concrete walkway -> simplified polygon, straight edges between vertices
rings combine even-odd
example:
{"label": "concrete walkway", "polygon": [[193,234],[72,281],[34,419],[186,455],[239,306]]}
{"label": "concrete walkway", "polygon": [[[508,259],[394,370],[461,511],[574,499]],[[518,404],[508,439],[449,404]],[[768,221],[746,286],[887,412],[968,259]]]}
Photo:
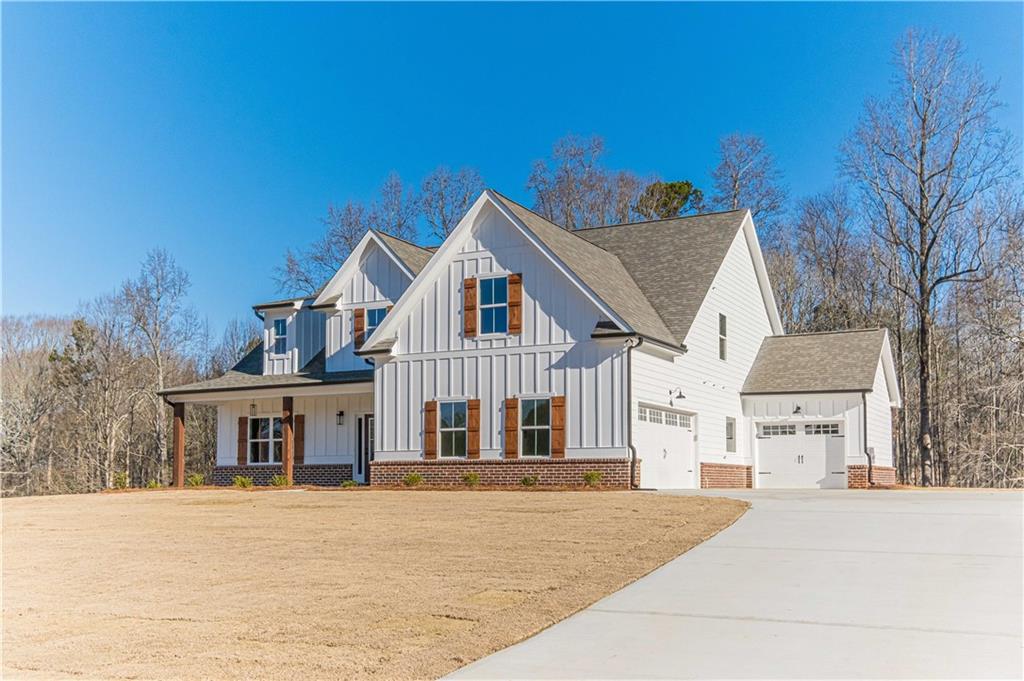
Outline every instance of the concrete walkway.
{"label": "concrete walkway", "polygon": [[735,525],[644,578],[532,638],[465,667],[452,676],[465,679],[572,678],[1022,678],[1022,580],[1022,522],[1024,495],[1016,492],[933,491],[840,491],[735,491],[720,495],[748,499],[754,506]]}

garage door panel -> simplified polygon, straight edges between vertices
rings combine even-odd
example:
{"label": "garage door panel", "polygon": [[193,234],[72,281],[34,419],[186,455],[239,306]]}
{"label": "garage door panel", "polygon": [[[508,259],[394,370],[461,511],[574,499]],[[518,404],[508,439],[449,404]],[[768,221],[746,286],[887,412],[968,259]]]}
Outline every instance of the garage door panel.
{"label": "garage door panel", "polygon": [[826,424],[800,424],[790,423],[758,424],[758,465],[757,486],[765,488],[844,488],[846,484],[845,453],[845,442],[840,424],[833,422]]}
{"label": "garage door panel", "polygon": [[660,489],[694,489],[697,481],[693,417],[690,415],[642,406],[639,415],[640,422],[634,428],[633,438],[641,464],[641,483],[644,487]]}

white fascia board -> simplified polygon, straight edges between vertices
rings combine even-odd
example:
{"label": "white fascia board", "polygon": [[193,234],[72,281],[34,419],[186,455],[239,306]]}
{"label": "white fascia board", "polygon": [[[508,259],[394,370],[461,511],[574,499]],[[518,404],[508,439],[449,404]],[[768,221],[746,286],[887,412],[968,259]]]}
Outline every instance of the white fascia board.
{"label": "white fascia board", "polygon": [[885,328],[881,353],[881,360],[889,394],[890,406],[898,408],[902,406],[902,397],[900,393],[891,346],[887,329]]}
{"label": "white fascia board", "polygon": [[312,304],[313,306],[323,305],[326,300],[337,294],[348,279],[355,273],[363,254],[370,243],[374,243],[397,264],[400,269],[411,281],[414,277],[408,267],[372,229],[367,231],[339,269],[333,276]]}
{"label": "white fascia board", "polygon": [[236,401],[251,401],[257,399],[276,398],[288,396],[297,397],[310,397],[340,395],[365,394],[373,392],[373,381],[362,382],[298,386],[285,386],[269,388],[236,390],[224,390],[204,392],[173,394],[167,396],[167,400],[172,403],[211,404]]}
{"label": "white fascia board", "polygon": [[752,260],[763,301],[774,335],[784,335],[784,331],[765,263],[750,211],[747,210],[741,226]]}

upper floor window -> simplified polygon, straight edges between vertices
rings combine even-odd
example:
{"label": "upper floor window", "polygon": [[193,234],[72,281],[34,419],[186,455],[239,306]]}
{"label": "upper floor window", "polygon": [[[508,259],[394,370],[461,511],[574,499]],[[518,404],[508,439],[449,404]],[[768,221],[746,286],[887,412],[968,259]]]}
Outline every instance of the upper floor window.
{"label": "upper floor window", "polygon": [[551,441],[550,435],[551,421],[550,399],[521,399],[522,427],[522,456],[550,456],[551,451],[550,447]]}
{"label": "upper floor window", "polygon": [[249,462],[253,464],[280,463],[282,459],[282,429],[280,417],[261,417],[249,419],[249,433],[248,444]]}
{"label": "upper floor window", "polygon": [[480,306],[481,334],[503,334],[508,332],[508,280],[507,276],[480,278]]}
{"label": "upper floor window", "polygon": [[719,314],[719,356],[720,360],[727,360],[727,320],[725,314]]}
{"label": "upper floor window", "polygon": [[387,309],[385,306],[380,308],[368,308],[366,311],[365,330],[365,334],[364,338],[368,339],[371,335],[384,319],[387,313]]}
{"label": "upper floor window", "polygon": [[462,401],[441,402],[440,407],[439,429],[440,435],[440,457],[465,457],[467,448],[467,401]]}
{"label": "upper floor window", "polygon": [[287,350],[287,320],[283,318],[273,320],[273,329],[274,333],[273,346],[273,350],[274,354],[286,354]]}

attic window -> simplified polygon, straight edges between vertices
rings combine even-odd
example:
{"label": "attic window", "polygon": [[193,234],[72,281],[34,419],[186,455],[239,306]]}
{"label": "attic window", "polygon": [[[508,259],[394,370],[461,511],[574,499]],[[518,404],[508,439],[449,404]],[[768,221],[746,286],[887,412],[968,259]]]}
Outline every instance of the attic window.
{"label": "attic window", "polygon": [[287,354],[287,320],[283,318],[273,320],[273,354]]}
{"label": "attic window", "polygon": [[387,307],[382,307],[378,308],[369,308],[366,310],[365,333],[365,338],[369,338],[384,319],[387,313],[388,309]]}
{"label": "attic window", "polygon": [[508,332],[508,276],[480,278],[480,328],[482,334],[504,334]]}
{"label": "attic window", "polygon": [[727,319],[725,315],[720,313],[719,316],[719,356],[720,360],[727,360]]}

